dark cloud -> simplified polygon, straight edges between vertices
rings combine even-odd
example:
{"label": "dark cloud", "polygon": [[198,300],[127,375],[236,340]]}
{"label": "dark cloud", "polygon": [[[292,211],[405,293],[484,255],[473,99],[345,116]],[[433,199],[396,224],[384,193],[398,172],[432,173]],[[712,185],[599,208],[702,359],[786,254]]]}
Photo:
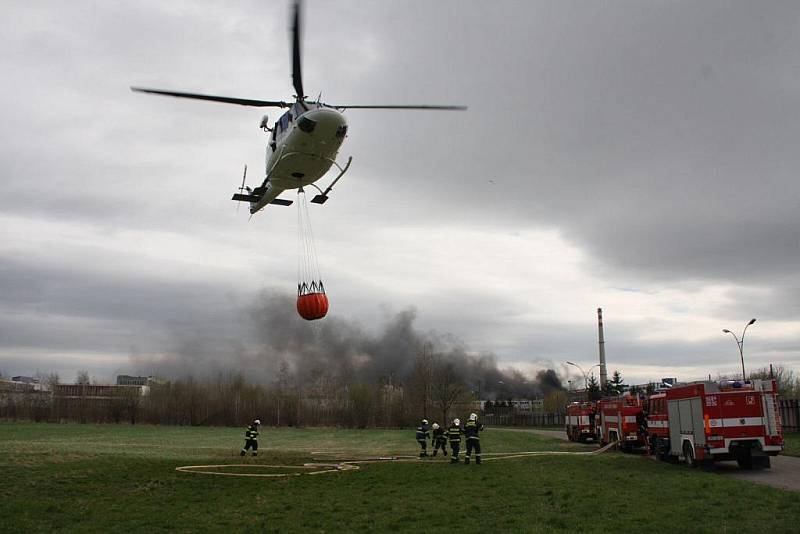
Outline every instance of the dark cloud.
{"label": "dark cloud", "polygon": [[[654,303],[675,287],[687,295],[662,307],[696,309],[686,285],[730,287],[726,300],[703,311],[723,318],[756,315],[767,323],[787,325],[797,319],[800,210],[798,92],[796,6],[790,2],[549,2],[402,2],[370,5],[306,1],[304,71],[306,91],[334,103],[462,103],[471,106],[467,113],[411,113],[347,111],[351,127],[341,155],[355,155],[353,165],[324,208],[313,212],[323,253],[337,262],[328,264],[340,316],[339,335],[358,324],[377,329],[380,306],[417,307],[424,328],[453,334],[477,351],[495,351],[500,362],[562,361],[594,347],[590,301],[586,320],[569,318],[568,303],[586,299],[578,282],[549,314],[536,299],[550,289],[538,287],[525,306],[480,281],[501,267],[493,258],[465,265],[459,250],[425,251],[452,259],[446,268],[471,283],[414,293],[410,281],[417,248],[442,227],[494,233],[552,231],[580,251],[585,275]],[[258,98],[291,99],[287,4],[252,1],[214,7],[187,3],[81,4],[40,3],[11,6],[1,23],[0,66],[3,70],[0,159],[0,217],[21,229],[3,234],[0,323],[18,345],[112,350],[149,338],[138,332],[158,332],[138,348],[142,353],[183,351],[184,332],[196,332],[191,352],[245,351],[236,304],[265,287],[293,285],[294,212],[271,209],[248,224],[229,199],[247,162],[253,182],[260,179],[264,148],[258,110],[132,94],[130,84]],[[615,336],[624,362],[657,360],[670,349],[643,341],[644,321],[623,312],[626,330]],[[179,243],[193,241],[214,274],[194,275]],[[110,250],[88,249],[85,266],[59,256],[82,248],[87,237],[106,236]],[[674,347],[705,365],[723,365],[700,341]],[[375,257],[399,258],[381,278],[363,265]],[[798,350],[789,331],[771,349],[791,360]],[[418,236],[414,243],[380,238],[386,228]],[[153,265],[172,271],[182,265],[188,277],[152,276]],[[518,262],[516,284],[531,270],[531,264]],[[617,292],[595,287],[595,300]],[[382,291],[394,277],[407,285]],[[417,272],[421,282],[440,273]],[[356,335],[328,341],[349,344]],[[35,316],[42,329],[24,325]],[[464,249],[485,244],[457,241]]]}

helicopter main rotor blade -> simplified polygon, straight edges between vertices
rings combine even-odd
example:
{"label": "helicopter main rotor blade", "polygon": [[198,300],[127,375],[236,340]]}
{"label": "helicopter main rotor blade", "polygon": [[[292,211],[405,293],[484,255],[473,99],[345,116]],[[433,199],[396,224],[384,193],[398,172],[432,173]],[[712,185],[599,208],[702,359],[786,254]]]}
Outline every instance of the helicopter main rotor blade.
{"label": "helicopter main rotor blade", "polygon": [[306,97],[303,89],[301,67],[301,60],[300,41],[301,37],[300,18],[301,1],[297,0],[294,5],[294,12],[292,34],[292,79],[297,98],[302,100]]}
{"label": "helicopter main rotor blade", "polygon": [[278,107],[282,108],[287,107],[291,105],[283,101],[270,101],[247,99],[190,93],[151,89],[135,87],[131,87],[131,91],[154,94],[184,98],[202,100],[256,107]]}
{"label": "helicopter main rotor blade", "polygon": [[422,110],[468,110],[467,106],[453,105],[334,105],[338,109],[395,109],[399,110],[403,109]]}

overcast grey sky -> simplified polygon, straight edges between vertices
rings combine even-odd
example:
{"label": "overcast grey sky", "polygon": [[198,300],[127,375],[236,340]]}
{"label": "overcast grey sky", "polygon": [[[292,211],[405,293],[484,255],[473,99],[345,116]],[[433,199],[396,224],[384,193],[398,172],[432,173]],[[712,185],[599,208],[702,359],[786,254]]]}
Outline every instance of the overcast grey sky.
{"label": "overcast grey sky", "polygon": [[[494,352],[501,363],[530,371],[572,360],[588,369],[597,358],[596,307],[604,307],[608,364],[634,383],[670,376],[689,379],[739,370],[738,349],[722,327],[738,331],[754,316],[745,345],[748,368],[780,363],[800,373],[800,186],[797,176],[800,160],[800,7],[796,2],[564,1],[306,1],[303,81],[308,94],[339,104],[468,104],[467,113],[348,110],[350,132],[340,154],[355,160],[325,206],[311,206],[321,270],[331,301],[330,316],[374,332],[400,311],[416,309],[416,328],[459,339],[475,353]],[[0,371],[14,375],[56,370],[69,380],[82,368],[102,379],[190,349],[221,356],[259,341],[250,314],[261,293],[292,295],[296,282],[296,211],[273,205],[251,220],[230,201],[246,162],[254,181],[263,171],[264,143],[259,109],[133,94],[130,85],[265,99],[291,99],[288,1],[5,2],[0,27],[0,133]]]}

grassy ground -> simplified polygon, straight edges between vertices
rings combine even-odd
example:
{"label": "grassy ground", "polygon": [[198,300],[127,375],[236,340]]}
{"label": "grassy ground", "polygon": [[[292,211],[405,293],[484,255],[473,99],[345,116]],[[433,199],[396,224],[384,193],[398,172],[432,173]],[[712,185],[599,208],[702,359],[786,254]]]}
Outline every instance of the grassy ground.
{"label": "grassy ground", "polygon": [[784,441],[785,447],[784,454],[792,456],[796,456],[800,457],[800,432],[789,432],[784,435]]}
{"label": "grassy ground", "polygon": [[[700,532],[794,532],[800,512],[800,493],[782,491],[709,473],[622,454],[536,457],[485,462],[480,466],[454,466],[437,458],[418,463],[389,463],[366,465],[359,471],[280,479],[224,477],[176,472],[174,467],[186,465],[237,463],[243,429],[13,423],[0,423],[0,532],[80,531],[86,532],[174,530],[186,532],[231,530],[235,531],[326,532],[361,531],[417,531],[441,528],[463,532],[607,532],[612,524],[614,530],[642,531],[661,525],[669,518],[669,530]],[[261,456],[246,461],[261,464],[302,464],[314,450],[340,451],[352,454],[415,454],[413,431],[306,429],[263,429]],[[548,450],[586,450],[579,446],[526,433],[487,429],[482,440],[484,452]]]}

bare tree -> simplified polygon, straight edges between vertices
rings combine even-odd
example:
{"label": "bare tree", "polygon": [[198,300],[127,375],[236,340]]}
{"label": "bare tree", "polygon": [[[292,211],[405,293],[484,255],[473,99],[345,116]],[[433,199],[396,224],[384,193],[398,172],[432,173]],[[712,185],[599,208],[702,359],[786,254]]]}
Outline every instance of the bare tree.
{"label": "bare tree", "polygon": [[453,362],[438,360],[433,363],[432,370],[432,399],[435,406],[441,411],[443,425],[447,420],[448,413],[455,402],[467,392],[466,388],[462,379]]}
{"label": "bare tree", "polygon": [[90,385],[90,378],[89,374],[87,370],[79,370],[76,375],[75,384],[86,385]]}
{"label": "bare tree", "polygon": [[790,369],[786,369],[783,365],[776,365],[771,368],[767,367],[758,369],[750,373],[749,377],[752,379],[766,379],[775,378],[778,388],[778,393],[785,398],[797,398],[800,394],[800,378],[796,377],[794,371]]}
{"label": "bare tree", "polygon": [[348,392],[350,412],[350,422],[352,426],[359,428],[366,428],[373,420],[373,411],[375,407],[375,392],[374,388],[366,384],[355,384],[350,387]]}
{"label": "bare tree", "polygon": [[289,426],[296,426],[298,421],[299,403],[299,394],[288,363],[283,360],[280,365],[277,379],[273,386],[273,393],[277,409],[277,425],[279,426],[283,423]]}
{"label": "bare tree", "polygon": [[421,410],[423,417],[427,418],[431,412],[433,379],[434,359],[431,344],[425,344],[415,358],[415,362],[409,378],[407,382],[412,396],[413,409]]}
{"label": "bare tree", "polygon": [[565,390],[556,390],[548,393],[544,400],[544,408],[547,413],[565,413],[567,401],[567,394]]}
{"label": "bare tree", "polygon": [[124,406],[124,411],[131,425],[135,424],[137,420],[141,403],[141,391],[139,387],[130,387],[125,389],[123,394]]}

